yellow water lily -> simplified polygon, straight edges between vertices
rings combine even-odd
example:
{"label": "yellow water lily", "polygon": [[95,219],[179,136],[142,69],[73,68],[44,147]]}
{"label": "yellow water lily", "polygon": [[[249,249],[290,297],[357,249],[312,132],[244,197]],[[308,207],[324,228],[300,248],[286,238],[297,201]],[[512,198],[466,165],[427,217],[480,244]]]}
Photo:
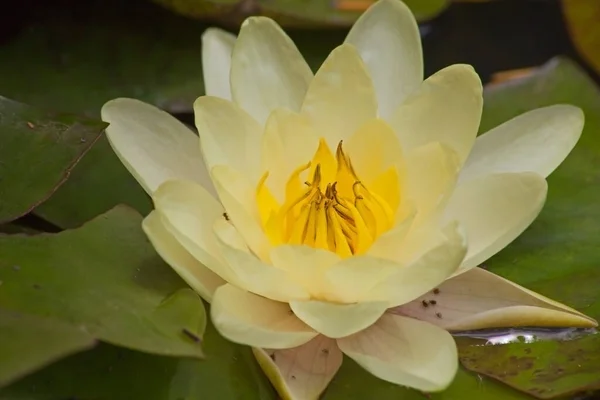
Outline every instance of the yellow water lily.
{"label": "yellow water lily", "polygon": [[153,199],[155,207],[142,225],[157,251],[172,268],[211,305],[212,321],[224,338],[253,347],[256,357],[283,399],[316,399],[332,379],[346,355],[380,379],[426,391],[441,391],[451,383],[458,367],[456,346],[449,331],[495,327],[538,326],[596,327],[596,322],[573,309],[535,293],[476,266],[507,246],[531,224],[542,208],[547,194],[546,177],[562,162],[577,142],[583,128],[583,114],[577,107],[558,105],[527,112],[476,138],[482,110],[482,86],[478,76],[470,65],[452,65],[423,80],[422,52],[417,24],[407,7],[398,0],[380,0],[355,23],[345,42],[334,50],[314,75],[290,38],[269,18],[255,17],[245,20],[238,37],[210,28],[203,36],[203,66],[207,96],[199,97],[194,106],[199,137],[169,114],[134,99],[115,99],[101,109],[110,142],[120,159]]}

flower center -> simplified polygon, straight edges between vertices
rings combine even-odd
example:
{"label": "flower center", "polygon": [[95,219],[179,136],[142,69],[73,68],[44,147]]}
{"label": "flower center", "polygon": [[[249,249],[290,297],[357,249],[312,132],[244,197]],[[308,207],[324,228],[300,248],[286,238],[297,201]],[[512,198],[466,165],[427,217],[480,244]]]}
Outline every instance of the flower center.
{"label": "flower center", "polygon": [[[356,175],[350,159],[344,152],[341,141],[334,157],[324,140],[321,141],[312,161],[296,169],[291,175],[286,186],[286,199],[281,207],[274,206],[263,218],[263,224],[267,233],[273,244],[300,244],[332,251],[343,257],[364,253],[378,236],[392,227],[395,213],[386,201],[368,188]],[[260,207],[264,199],[265,183],[268,173],[261,179],[257,193]],[[302,183],[301,175],[307,171],[309,179]]]}

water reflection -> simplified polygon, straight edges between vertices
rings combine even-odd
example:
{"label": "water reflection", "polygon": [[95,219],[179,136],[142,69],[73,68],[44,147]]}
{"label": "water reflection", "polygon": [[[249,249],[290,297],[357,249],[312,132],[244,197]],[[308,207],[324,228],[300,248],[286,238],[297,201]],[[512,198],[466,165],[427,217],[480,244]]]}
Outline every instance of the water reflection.
{"label": "water reflection", "polygon": [[539,341],[565,341],[578,339],[587,335],[600,333],[594,328],[588,328],[584,329],[580,328],[510,328],[508,329],[491,329],[472,331],[466,331],[453,333],[453,336],[460,337],[464,337],[480,340],[479,345],[493,345],[515,343],[531,343]]}

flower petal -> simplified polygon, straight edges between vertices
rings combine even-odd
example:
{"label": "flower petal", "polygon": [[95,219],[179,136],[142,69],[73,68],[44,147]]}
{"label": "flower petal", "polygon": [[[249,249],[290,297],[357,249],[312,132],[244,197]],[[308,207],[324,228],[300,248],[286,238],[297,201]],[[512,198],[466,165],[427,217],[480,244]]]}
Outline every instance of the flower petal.
{"label": "flower petal", "polygon": [[233,278],[228,267],[222,258],[219,251],[217,241],[213,233],[213,225],[216,220],[223,219],[223,207],[200,186],[192,182],[182,181],[167,181],[156,190],[153,196],[156,212],[160,215],[162,223],[168,232],[196,259],[224,280],[229,281]]}
{"label": "flower petal", "polygon": [[579,139],[584,125],[584,115],[580,108],[568,105],[554,105],[527,112],[508,121],[478,137],[461,173],[460,180],[465,181],[484,175],[503,172],[535,172],[546,177],[558,167],[572,150]]}
{"label": "flower petal", "polygon": [[242,344],[258,347],[267,347],[277,349],[284,349],[302,345],[317,336],[316,332],[294,316],[287,304],[273,301],[242,290],[231,284],[227,284],[218,288],[215,292],[211,306],[211,318],[216,328],[222,336],[231,341]]}
{"label": "flower petal", "polygon": [[234,101],[253,116],[259,123],[264,124],[273,109],[283,107],[298,111],[313,75],[310,68],[293,42],[275,21],[265,17],[250,17],[244,21],[234,48],[232,58],[231,77],[232,93]]}
{"label": "flower petal", "polygon": [[339,369],[343,360],[343,355],[339,349],[335,340],[320,335],[310,341],[298,347],[280,350],[253,348],[253,352],[260,366],[268,377],[282,399],[287,400],[295,400],[318,399],[320,394],[324,391]]}
{"label": "flower petal", "polygon": [[434,74],[424,81],[420,89],[404,101],[395,111],[389,121],[400,138],[400,142],[405,152],[432,142],[441,142],[451,147],[457,153],[461,164],[466,159],[474,143],[480,122],[483,102],[481,79],[470,65],[455,64],[443,69]]}
{"label": "flower petal", "polygon": [[290,306],[296,316],[318,332],[330,338],[338,338],[350,335],[366,328],[375,322],[384,313],[387,308],[387,302],[369,302],[350,304],[343,304],[320,301],[291,301]]}
{"label": "flower petal", "polygon": [[504,248],[521,234],[534,220],[541,210],[545,201],[547,192],[547,183],[543,177],[534,173],[505,173],[489,175],[477,178],[458,186],[448,203],[444,216],[445,221],[458,220],[466,232],[469,242],[468,252],[458,272],[458,274],[480,264]]}
{"label": "flower petal", "polygon": [[224,165],[243,172],[251,180],[257,182],[262,174],[260,162],[260,155],[262,136],[262,127],[248,114],[238,106],[230,101],[215,97],[204,96],[197,99],[194,104],[195,122],[199,133],[203,156],[209,170],[218,165]]}
{"label": "flower petal", "polygon": [[[430,322],[448,330],[469,330],[491,328],[522,327],[530,326],[541,327],[596,327],[597,322],[573,309],[536,293],[480,268],[474,268],[441,284],[435,291],[412,302],[396,308],[393,312]],[[435,305],[424,307],[422,302],[435,301]]]}
{"label": "flower petal", "polygon": [[205,30],[202,36],[202,62],[205,92],[208,96],[214,96],[229,100],[231,100],[230,75],[231,65],[231,58],[233,49],[236,39],[235,35],[218,28],[211,28]]}
{"label": "flower petal", "polygon": [[163,182],[173,179],[191,180],[204,186],[213,193],[212,185],[206,168],[203,163],[196,135],[182,123],[169,114],[149,104],[134,99],[121,98],[108,101],[102,108],[101,112],[102,120],[110,124],[106,130],[107,137],[114,151],[125,166],[147,193],[151,195]]}
{"label": "flower petal", "polygon": [[312,122],[318,136],[325,138],[329,147],[335,149],[339,142],[352,134],[367,121],[377,116],[377,102],[372,81],[361,58],[354,46],[345,43],[333,50],[317,72],[309,87],[302,105],[302,114],[307,115]]}
{"label": "flower petal", "polygon": [[456,346],[452,337],[448,332],[428,323],[392,314],[385,314],[374,325],[363,331],[337,341],[342,352],[354,360],[369,372],[377,377],[386,381],[428,392],[441,391],[450,385],[458,369],[458,358]]}
{"label": "flower petal", "polygon": [[215,290],[220,286],[226,283],[223,279],[206,267],[190,254],[169,232],[162,223],[160,215],[157,211],[153,211],[143,220],[142,227],[157,252],[165,262],[171,266],[177,274],[207,301],[211,302]]}
{"label": "flower petal", "polygon": [[357,48],[372,77],[379,105],[379,114],[385,118],[389,117],[405,98],[419,88],[423,80],[423,61],[420,35],[417,23],[410,10],[403,2],[394,0],[383,0],[377,2],[372,6],[357,20],[344,42],[352,44]]}

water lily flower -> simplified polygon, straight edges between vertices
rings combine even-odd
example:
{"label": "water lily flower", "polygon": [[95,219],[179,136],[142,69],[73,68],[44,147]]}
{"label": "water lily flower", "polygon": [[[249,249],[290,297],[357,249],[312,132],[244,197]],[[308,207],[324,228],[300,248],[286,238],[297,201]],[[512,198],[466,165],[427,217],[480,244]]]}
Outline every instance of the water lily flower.
{"label": "water lily flower", "polygon": [[260,364],[284,399],[316,399],[342,365],[343,353],[380,379],[428,392],[446,389],[458,369],[457,350],[450,331],[495,327],[592,327],[596,322],[577,311],[477,267],[517,238],[538,216],[547,195],[546,177],[562,162],[578,141],[583,125],[582,111],[569,105],[558,105],[527,112],[477,137],[482,108],[482,85],[472,66],[452,65],[423,80],[422,50],[416,20],[400,0],[380,0],[359,18],[344,43],[333,51],[314,75],[289,36],[271,19],[253,16],[244,22],[238,37],[210,28],[203,36],[204,78],[207,94],[194,103],[198,136],[167,113],[134,99],[115,99],[102,108],[103,119],[110,123],[106,133],[117,155],[153,199],[155,208],[143,221],[143,228],[161,257],[211,305],[211,319],[220,333],[231,341],[251,346]]}

